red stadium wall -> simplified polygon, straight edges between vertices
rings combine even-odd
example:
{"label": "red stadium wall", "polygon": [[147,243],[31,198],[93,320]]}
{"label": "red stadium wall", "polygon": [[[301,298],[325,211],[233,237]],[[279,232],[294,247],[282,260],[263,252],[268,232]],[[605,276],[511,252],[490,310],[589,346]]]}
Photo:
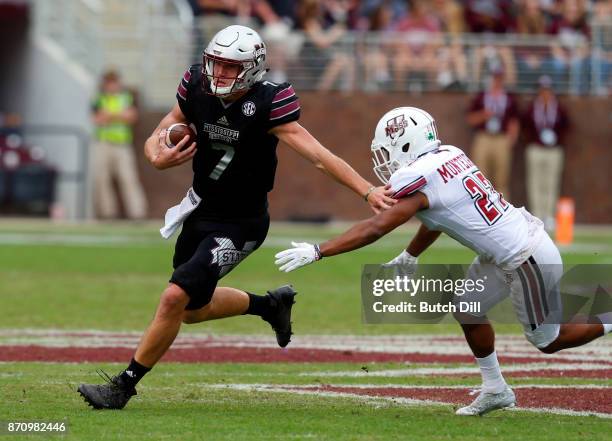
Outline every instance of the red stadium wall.
{"label": "red stadium wall", "polygon": [[[472,132],[465,122],[465,114],[471,96],[463,94],[429,94],[418,96],[391,94],[324,95],[313,93],[301,93],[300,97],[302,104],[301,123],[326,146],[345,159],[362,175],[376,183],[371,167],[369,147],[375,125],[382,114],[391,108],[407,105],[425,108],[436,118],[442,142],[456,145],[469,153]],[[612,161],[612,126],[611,122],[612,110],[609,99],[563,97],[562,101],[567,108],[572,126],[566,137],[567,152],[562,194],[576,199],[576,221],[583,223],[612,223],[612,201],[609,190]],[[367,205],[348,190],[323,175],[298,155],[285,146],[278,145],[279,164],[275,188],[270,197],[270,209],[273,220],[285,220],[293,218],[316,219],[324,218],[352,220],[369,215]],[[190,183],[191,175],[189,165],[178,169],[159,172],[147,165],[141,156],[140,167],[150,203],[152,217],[162,217],[167,206],[180,198]],[[511,201],[518,206],[526,204],[523,145],[522,141],[516,146],[514,158]],[[159,121],[161,114],[147,114],[141,121],[137,130],[137,145],[141,145],[152,129]],[[522,99],[522,109],[526,108],[526,99]]]}

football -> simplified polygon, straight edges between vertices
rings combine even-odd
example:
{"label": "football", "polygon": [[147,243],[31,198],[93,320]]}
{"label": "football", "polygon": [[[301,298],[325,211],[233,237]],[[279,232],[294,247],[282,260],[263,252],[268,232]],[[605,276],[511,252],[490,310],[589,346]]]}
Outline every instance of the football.
{"label": "football", "polygon": [[185,144],[181,150],[188,148],[192,143],[196,141],[196,133],[194,129],[189,125],[182,123],[177,123],[172,125],[167,129],[165,142],[168,147],[171,148],[175,147],[185,136],[189,136],[189,141]]}

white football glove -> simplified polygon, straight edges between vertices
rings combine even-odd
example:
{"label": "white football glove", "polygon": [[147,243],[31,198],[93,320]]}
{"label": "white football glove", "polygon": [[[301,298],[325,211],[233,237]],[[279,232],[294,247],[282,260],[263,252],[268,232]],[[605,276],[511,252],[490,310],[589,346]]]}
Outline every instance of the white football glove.
{"label": "white football glove", "polygon": [[396,276],[412,278],[416,272],[418,264],[418,258],[410,254],[405,250],[396,257],[390,261],[383,265],[383,267],[390,267],[392,266],[395,270],[395,274]]}
{"label": "white football glove", "polygon": [[279,268],[280,271],[289,272],[306,265],[321,259],[322,257],[319,250],[318,245],[314,245],[307,243],[299,243],[293,242],[291,243],[294,248],[287,249],[276,254],[275,256],[276,260],[275,263]]}

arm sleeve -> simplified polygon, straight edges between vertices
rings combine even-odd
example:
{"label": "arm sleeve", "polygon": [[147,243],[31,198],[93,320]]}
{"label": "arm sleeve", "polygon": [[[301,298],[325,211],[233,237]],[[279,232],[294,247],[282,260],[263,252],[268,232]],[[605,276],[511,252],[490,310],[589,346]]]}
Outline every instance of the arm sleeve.
{"label": "arm sleeve", "polygon": [[178,104],[181,109],[182,113],[186,116],[188,120],[192,120],[192,94],[190,93],[192,88],[193,66],[190,66],[184,73],[178,85],[176,96]]}
{"label": "arm sleeve", "polygon": [[280,125],[298,120],[300,116],[300,101],[293,88],[290,84],[286,83],[279,86],[271,101],[270,112],[267,123],[269,128],[272,128]]}

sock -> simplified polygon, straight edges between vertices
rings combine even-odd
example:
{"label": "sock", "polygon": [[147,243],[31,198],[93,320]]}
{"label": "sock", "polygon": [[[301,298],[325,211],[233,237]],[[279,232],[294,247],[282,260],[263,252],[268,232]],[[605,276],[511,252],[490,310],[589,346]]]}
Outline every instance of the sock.
{"label": "sock", "polygon": [[128,367],[119,375],[125,384],[131,387],[135,387],[145,374],[151,370],[151,368],[146,367],[137,362],[133,357]]}
{"label": "sock", "polygon": [[608,334],[608,333],[612,332],[612,312],[607,312],[609,313],[605,313],[597,315],[597,318],[602,322],[604,330],[604,335]]}
{"label": "sock", "polygon": [[244,314],[262,316],[262,317],[268,313],[270,309],[270,300],[269,296],[261,296],[246,292],[249,297],[249,306]]}
{"label": "sock", "polygon": [[496,393],[502,392],[506,388],[506,383],[502,375],[495,350],[491,354],[483,358],[475,358],[480,368],[483,382],[482,388],[483,392]]}

